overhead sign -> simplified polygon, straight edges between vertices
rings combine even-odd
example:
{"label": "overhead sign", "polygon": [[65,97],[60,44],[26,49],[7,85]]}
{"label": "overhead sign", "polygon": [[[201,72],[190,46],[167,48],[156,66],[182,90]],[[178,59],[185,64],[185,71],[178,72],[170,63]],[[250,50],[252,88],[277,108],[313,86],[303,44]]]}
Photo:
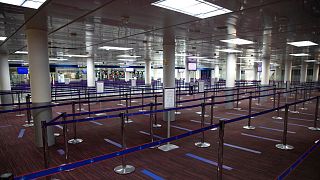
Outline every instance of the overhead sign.
{"label": "overhead sign", "polygon": [[164,109],[175,108],[175,88],[165,88],[163,92],[164,92]]}
{"label": "overhead sign", "polygon": [[204,92],[204,81],[202,80],[200,81],[198,81],[199,88],[198,86],[199,89],[199,92]]}

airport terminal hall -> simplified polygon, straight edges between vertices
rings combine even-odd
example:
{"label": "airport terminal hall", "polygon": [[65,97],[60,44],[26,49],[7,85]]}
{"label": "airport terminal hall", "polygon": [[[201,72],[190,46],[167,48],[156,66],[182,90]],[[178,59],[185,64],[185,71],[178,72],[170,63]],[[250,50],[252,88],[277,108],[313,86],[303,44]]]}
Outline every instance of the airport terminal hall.
{"label": "airport terminal hall", "polygon": [[320,180],[320,118],[319,114],[320,92],[319,70],[320,62],[320,0],[0,0],[0,180],[190,180]]}

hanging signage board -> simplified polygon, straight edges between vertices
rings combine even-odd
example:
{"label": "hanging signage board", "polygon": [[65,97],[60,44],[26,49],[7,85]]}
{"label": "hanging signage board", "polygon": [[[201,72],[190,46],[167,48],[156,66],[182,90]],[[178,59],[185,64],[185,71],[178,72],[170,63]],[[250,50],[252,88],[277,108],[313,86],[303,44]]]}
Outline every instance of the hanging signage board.
{"label": "hanging signage board", "polygon": [[136,79],[131,79],[131,85],[132,87],[136,87]]}
{"label": "hanging signage board", "polygon": [[204,92],[204,81],[200,80],[202,81],[198,81],[198,87],[199,85],[198,89],[199,87],[199,92]]}
{"label": "hanging signage board", "polygon": [[102,81],[97,81],[96,84],[97,93],[103,93],[104,91],[104,82]]}
{"label": "hanging signage board", "polygon": [[163,92],[164,92],[164,99],[163,97],[164,103],[164,109],[175,108],[175,88],[165,88]]}

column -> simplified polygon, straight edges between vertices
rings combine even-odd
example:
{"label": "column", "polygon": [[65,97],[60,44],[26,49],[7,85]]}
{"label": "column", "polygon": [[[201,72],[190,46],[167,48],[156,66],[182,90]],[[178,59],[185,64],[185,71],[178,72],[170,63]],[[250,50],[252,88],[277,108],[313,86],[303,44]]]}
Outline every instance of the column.
{"label": "column", "polygon": [[281,69],[282,71],[281,66],[277,66],[275,70],[275,80],[277,81],[281,81],[281,76],[282,72]]}
{"label": "column", "polygon": [[319,72],[319,63],[318,65],[315,61],[313,69],[313,80],[314,82],[318,82]]}
{"label": "column", "polygon": [[305,83],[307,79],[307,63],[303,60],[302,59],[300,74],[300,83]]}
{"label": "column", "polygon": [[284,83],[288,82],[289,83],[291,82],[292,70],[292,60],[286,59],[285,64],[285,70],[284,79]]}
{"label": "column", "polygon": [[95,87],[95,79],[96,79],[95,75],[95,71],[94,60],[92,56],[93,56],[92,49],[92,41],[93,33],[92,26],[88,24],[86,24],[85,39],[86,48],[86,52],[90,57],[87,58],[87,87]]}
{"label": "column", "polygon": [[[47,24],[46,15],[38,15],[30,21],[27,25],[26,29],[28,53],[29,64],[30,74],[30,79],[32,102],[32,107],[51,105],[51,89],[49,68],[48,49],[48,41],[47,30],[46,28]],[[50,106],[46,108],[32,110],[32,114],[34,122],[35,138],[35,143],[37,147],[42,147],[42,134],[41,121],[50,121],[52,118],[52,110]],[[47,130],[48,136],[48,146],[54,145],[55,141],[52,126],[49,126]]]}
{"label": "column", "polygon": [[125,82],[126,82],[130,81],[131,77],[131,73],[126,71],[125,74]]}
{"label": "column", "polygon": [[219,81],[220,75],[219,66],[217,63],[214,68],[214,79],[215,77],[217,81]]}
{"label": "column", "polygon": [[[164,88],[174,88],[175,86],[175,38],[172,29],[168,29],[164,32],[163,43],[163,84]],[[176,120],[175,119],[175,114],[174,110],[169,112],[164,112],[164,120],[166,121],[170,119],[172,121]]]}
{"label": "column", "polygon": [[240,64],[236,64],[236,79],[237,81],[241,80],[241,65]]}
{"label": "column", "polygon": [[190,71],[188,69],[188,62],[186,56],[185,58],[185,81],[186,83],[190,83]]}
{"label": "column", "polygon": [[270,71],[270,46],[269,46],[271,42],[271,31],[269,30],[265,30],[263,35],[263,39],[262,58],[261,75],[261,84],[262,86],[269,85]]}
{"label": "column", "polygon": [[145,62],[145,85],[150,86],[151,86],[151,61],[150,59],[146,59]]}
{"label": "column", "polygon": [[[10,76],[8,59],[8,55],[5,53],[1,54],[0,55],[0,91],[4,93],[12,92],[11,91],[11,85]],[[12,102],[12,98],[10,94],[6,94],[8,95],[0,95],[1,99],[1,104],[11,104]],[[4,110],[8,110],[12,108],[9,106],[4,106],[2,107]]]}

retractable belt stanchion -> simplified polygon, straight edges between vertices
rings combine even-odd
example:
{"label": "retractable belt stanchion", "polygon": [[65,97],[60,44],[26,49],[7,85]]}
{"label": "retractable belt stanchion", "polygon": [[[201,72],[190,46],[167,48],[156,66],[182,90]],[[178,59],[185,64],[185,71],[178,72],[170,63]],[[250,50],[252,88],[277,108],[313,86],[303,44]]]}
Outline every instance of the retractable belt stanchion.
{"label": "retractable belt stanchion", "polygon": [[42,133],[42,141],[43,151],[44,163],[44,167],[45,169],[49,168],[50,161],[49,158],[48,144],[47,139],[47,128],[46,123],[45,121],[41,121]]}
{"label": "retractable belt stanchion", "polygon": [[[179,101],[180,101],[179,89],[178,91],[177,89],[176,96],[177,101],[174,103],[176,103],[176,107],[180,106],[178,102]],[[176,110],[175,109],[175,114],[178,115],[182,114],[181,113],[180,111]]]}
{"label": "retractable belt stanchion", "polygon": [[[64,141],[65,155],[64,153],[65,157],[65,164],[68,164],[69,162],[69,155],[68,140],[68,130],[67,123],[63,124],[63,133]],[[63,122],[67,121],[66,120],[66,112],[64,112],[63,115]],[[69,171],[71,170],[66,170]]]}
{"label": "retractable belt stanchion", "polygon": [[256,105],[259,106],[261,105],[260,100],[261,92],[261,88],[262,87],[258,86],[258,103],[257,101]]}
{"label": "retractable belt stanchion", "polygon": [[218,155],[218,159],[217,174],[217,178],[218,180],[222,180],[223,170],[223,156],[224,140],[224,128],[225,124],[224,120],[219,120],[219,140]]}
{"label": "retractable belt stanchion", "polygon": [[251,126],[251,121],[252,117],[251,119],[252,109],[251,111],[252,107],[252,92],[250,92],[249,101],[249,115],[248,122],[247,126],[243,126],[244,129],[250,130],[254,130],[256,128],[253,126]]}
{"label": "retractable belt stanchion", "polygon": [[276,87],[274,87],[273,92],[273,108],[277,107],[276,106]]}
{"label": "retractable belt stanchion", "polygon": [[27,110],[27,114],[26,118],[27,118],[25,122],[28,123],[23,125],[25,127],[32,127],[33,125],[32,121],[33,123],[31,112],[31,96],[29,93],[26,97],[26,101],[27,105],[26,103]]}
{"label": "retractable belt stanchion", "polygon": [[[77,138],[77,125],[75,121],[73,124],[73,131],[74,135],[72,140],[71,138],[68,142],[68,143],[73,144],[77,144],[83,142],[83,139]],[[72,101],[72,113],[75,114],[75,103],[76,102]],[[73,120],[75,120],[75,116],[73,116]]]}
{"label": "retractable belt stanchion", "polygon": [[[152,113],[151,112],[149,118],[150,124],[149,129],[150,127],[150,133],[149,131],[150,134],[151,142],[154,142],[154,138],[153,125],[154,125],[153,122],[154,118],[154,114]],[[154,105],[152,102],[150,105],[150,111],[153,111],[153,107]],[[155,148],[159,146],[152,146],[154,147],[149,147],[151,148]]]}
{"label": "retractable belt stanchion", "polygon": [[121,86],[119,84],[119,103],[116,105],[123,106],[122,102],[121,101],[122,95],[121,91],[122,93],[121,88]]}
{"label": "retractable belt stanchion", "polygon": [[[195,145],[196,146],[200,148],[205,148],[210,147],[210,143],[206,142],[205,141],[205,134],[203,130],[201,136],[201,140],[200,142],[196,142]],[[201,119],[201,128],[204,128],[205,126],[204,122],[205,118],[204,116],[205,112],[205,103],[202,103],[201,106],[201,110],[202,114]]]}
{"label": "retractable belt stanchion", "polygon": [[236,108],[233,109],[237,110],[241,110],[241,108],[239,108],[239,91],[240,93],[239,89],[240,89],[238,86],[237,91],[236,97],[237,99],[236,104]]}
{"label": "retractable belt stanchion", "polygon": [[282,140],[282,144],[276,144],[276,148],[284,150],[290,150],[294,149],[294,147],[290,145],[287,144],[287,134],[288,118],[288,113],[289,105],[286,104],[285,106],[285,110],[284,125],[283,136]]}
{"label": "retractable belt stanchion", "polygon": [[129,88],[129,99],[130,97],[129,105],[132,106],[132,102],[131,97],[132,99],[132,93],[131,92],[132,88],[130,86]]}
{"label": "retractable belt stanchion", "polygon": [[[20,116],[24,116],[26,115],[22,113],[21,109],[21,105],[20,92],[18,92],[18,105],[19,111],[17,115],[15,116],[22,117]],[[22,97],[22,94],[21,95]]]}
{"label": "retractable belt stanchion", "polygon": [[[122,175],[131,173],[135,171],[135,167],[131,165],[127,165],[125,161],[125,155],[122,155],[121,158],[122,158],[121,163],[122,164],[114,168],[114,172],[115,172]],[[125,127],[125,118],[124,113],[120,113],[121,122],[121,126],[122,142],[122,148],[123,150],[127,149],[126,144]]]}
{"label": "retractable belt stanchion", "polygon": [[316,100],[315,113],[314,122],[314,126],[312,127],[308,127],[308,129],[315,131],[320,131],[320,128],[318,127],[317,126],[318,116],[319,102],[319,96],[317,96]]}
{"label": "retractable belt stanchion", "polygon": [[[163,125],[157,123],[157,112],[155,112],[154,115],[155,120],[153,126],[155,128],[159,128]],[[155,95],[154,98],[154,103],[155,103],[154,107],[155,111],[157,111],[158,97],[158,95]]]}
{"label": "retractable belt stanchion", "polygon": [[87,99],[88,107],[88,111],[89,113],[87,118],[91,118],[91,108],[90,97],[90,93],[91,92],[87,91]]}
{"label": "retractable belt stanchion", "polygon": [[[128,99],[128,94],[125,94],[126,102],[126,114],[130,113],[128,111],[129,102]],[[133,122],[131,119],[130,120],[128,116],[126,116],[125,121],[125,123],[129,123]]]}
{"label": "retractable belt stanchion", "polygon": [[[213,125],[213,115],[214,111],[213,113],[214,109],[215,108],[217,107],[214,105],[215,101],[215,97],[213,94],[211,97],[210,113],[210,125]],[[217,128],[213,128],[210,130],[217,130]]]}
{"label": "retractable belt stanchion", "polygon": [[78,93],[78,109],[76,109],[80,112],[84,110],[83,108],[82,110],[81,103],[81,93],[79,88]]}
{"label": "retractable belt stanchion", "polygon": [[[283,119],[280,115],[280,111],[282,110],[278,109],[277,112],[277,116],[273,116],[272,119],[278,120],[282,120]],[[280,106],[280,104],[281,92],[276,93],[278,94],[277,103],[277,108],[281,107]]]}
{"label": "retractable belt stanchion", "polygon": [[[144,105],[144,89],[142,89],[142,98],[141,96],[142,106],[145,106]],[[142,107],[139,111],[141,112],[146,111],[144,108],[145,107]]]}
{"label": "retractable belt stanchion", "polygon": [[[294,113],[296,114],[299,113],[297,110],[296,104],[294,104],[294,110],[289,112]],[[295,100],[293,101],[297,102],[298,90],[296,86],[295,93]]]}
{"label": "retractable belt stanchion", "polygon": [[[303,98],[304,100],[307,99],[307,89],[305,88],[302,90],[304,91],[303,94]],[[304,101],[303,101],[301,109],[300,107],[299,109],[303,110],[307,110],[307,107],[306,109],[305,104],[308,104]]]}

